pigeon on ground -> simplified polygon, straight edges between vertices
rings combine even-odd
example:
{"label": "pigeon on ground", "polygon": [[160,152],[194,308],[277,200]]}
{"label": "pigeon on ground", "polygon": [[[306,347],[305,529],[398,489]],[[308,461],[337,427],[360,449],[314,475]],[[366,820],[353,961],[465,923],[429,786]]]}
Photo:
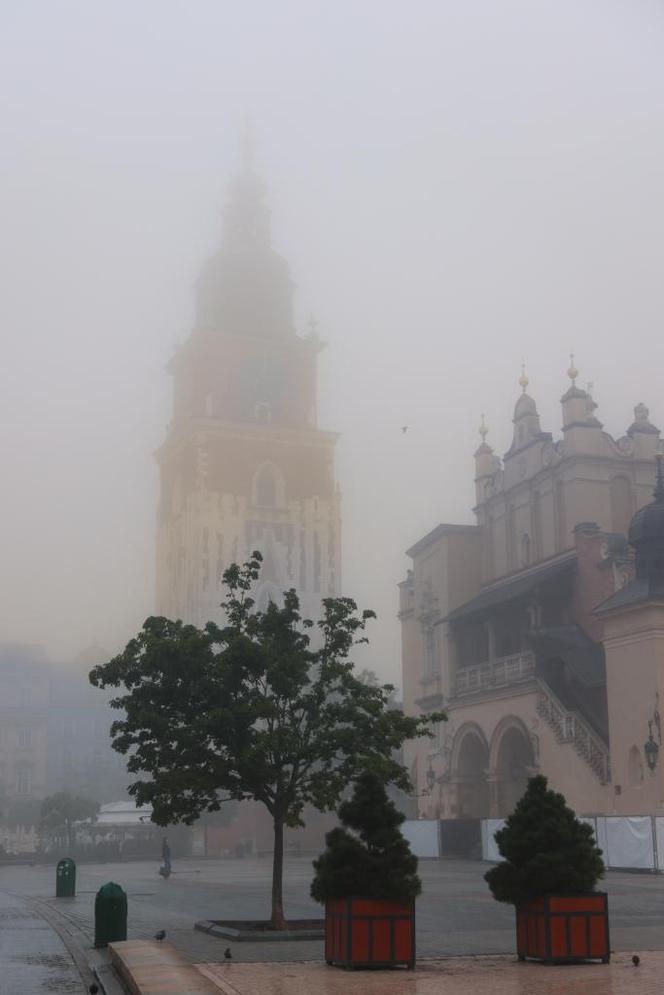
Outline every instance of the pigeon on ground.
{"label": "pigeon on ground", "polygon": [[636,954],[632,956],[632,962],[635,967],[639,966],[640,962],[640,957]]}
{"label": "pigeon on ground", "polygon": [[92,983],[89,987],[88,991],[90,995],[98,995],[99,991],[99,987],[96,983]]}
{"label": "pigeon on ground", "polygon": [[231,950],[228,946],[224,952],[224,957],[227,961],[232,959],[232,955]]}
{"label": "pigeon on ground", "polygon": [[164,940],[166,936],[166,933],[164,929],[160,930],[155,934],[154,939],[160,942]]}

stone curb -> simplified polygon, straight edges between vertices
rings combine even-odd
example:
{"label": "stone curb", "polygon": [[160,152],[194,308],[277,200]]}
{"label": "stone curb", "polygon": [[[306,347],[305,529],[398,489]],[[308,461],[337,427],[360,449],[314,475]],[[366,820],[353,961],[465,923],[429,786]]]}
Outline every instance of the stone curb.
{"label": "stone curb", "polygon": [[264,930],[240,929],[220,921],[206,920],[195,921],[194,929],[212,936],[241,942],[245,941],[258,942],[300,941],[324,940],[325,935],[324,925],[318,926],[309,929],[269,931]]}

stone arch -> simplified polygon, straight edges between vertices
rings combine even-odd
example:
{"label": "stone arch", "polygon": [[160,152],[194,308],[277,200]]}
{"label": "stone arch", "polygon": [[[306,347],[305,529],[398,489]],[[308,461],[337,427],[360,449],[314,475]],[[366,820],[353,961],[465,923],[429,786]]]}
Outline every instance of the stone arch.
{"label": "stone arch", "polygon": [[254,506],[264,508],[281,507],[285,505],[285,483],[282,472],[271,462],[264,462],[256,470],[252,484],[252,502]]}
{"label": "stone arch", "polygon": [[491,742],[490,759],[490,767],[495,785],[495,815],[503,818],[510,814],[526,788],[528,778],[536,771],[536,761],[530,736],[522,720],[515,716],[506,716],[498,725],[494,731]]}
{"label": "stone arch", "polygon": [[489,790],[487,776],[489,761],[489,750],[486,738],[480,727],[475,723],[470,722],[463,725],[457,733],[452,750],[452,774],[456,787],[456,818],[486,818],[489,814]]}
{"label": "stone arch", "polygon": [[265,612],[270,602],[277,604],[281,604],[281,593],[277,585],[267,579],[261,583],[256,591],[255,600],[255,606],[257,611]]}

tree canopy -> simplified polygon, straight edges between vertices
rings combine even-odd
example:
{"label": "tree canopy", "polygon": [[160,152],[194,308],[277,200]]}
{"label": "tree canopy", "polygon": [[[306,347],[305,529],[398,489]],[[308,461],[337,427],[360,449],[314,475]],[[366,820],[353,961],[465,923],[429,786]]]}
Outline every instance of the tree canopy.
{"label": "tree canopy", "polygon": [[270,602],[264,611],[258,611],[250,594],[260,575],[262,557],[256,550],[244,565],[232,564],[225,572],[224,626],[209,622],[203,629],[161,617],[148,618],[140,632],[116,658],[91,670],[93,685],[121,687],[125,690],[110,702],[126,714],[112,725],[113,747],[128,757],[128,771],[139,776],[128,788],[139,804],[150,804],[157,824],[194,821],[204,810],[218,811],[221,791],[229,799],[254,799],[264,804],[273,818],[275,834],[272,917],[274,927],[283,927],[282,876],[284,826],[300,826],[306,803],[322,811],[333,809],[346,785],[363,770],[373,770],[383,782],[409,789],[408,774],[393,755],[406,739],[427,734],[428,724],[444,719],[442,712],[415,719],[387,706],[392,688],[359,681],[349,656],[355,643],[366,641],[363,630],[373,611],[359,612],[352,598],[327,598],[322,600],[322,616],[317,623],[302,617],[296,590],[285,591],[282,605]]}
{"label": "tree canopy", "polygon": [[411,853],[409,844],[399,829],[405,818],[388,797],[383,783],[374,773],[368,772],[357,777],[352,798],[342,803],[339,809],[339,817],[344,828],[337,827],[326,835],[326,851],[314,862],[315,875],[311,887],[311,896],[319,902],[353,896],[401,901],[411,901],[421,892],[421,883],[417,873],[417,857]]}
{"label": "tree canopy", "polygon": [[546,776],[538,775],[529,780],[526,791],[507,820],[505,826],[495,834],[499,851],[505,860],[488,871],[485,876],[494,897],[499,901],[517,905],[545,894],[570,894],[591,892],[605,871],[600,851],[595,843],[592,827],[578,819],[575,814],[566,804],[564,796],[548,788]]}

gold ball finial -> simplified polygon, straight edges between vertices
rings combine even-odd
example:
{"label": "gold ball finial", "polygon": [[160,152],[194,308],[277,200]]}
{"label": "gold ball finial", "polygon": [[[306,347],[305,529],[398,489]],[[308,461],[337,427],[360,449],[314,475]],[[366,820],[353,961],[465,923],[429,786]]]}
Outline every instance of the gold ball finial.
{"label": "gold ball finial", "polygon": [[489,430],[486,422],[484,413],[482,413],[480,425],[478,430],[484,444]]}
{"label": "gold ball finial", "polygon": [[522,391],[525,395],[529,383],[529,379],[526,373],[525,367],[525,363],[521,363],[521,368],[522,372],[518,382],[522,389]]}
{"label": "gold ball finial", "polygon": [[567,374],[571,381],[574,387],[576,379],[580,373],[576,367],[574,359],[574,354],[573,351],[570,355],[570,365],[567,371]]}

